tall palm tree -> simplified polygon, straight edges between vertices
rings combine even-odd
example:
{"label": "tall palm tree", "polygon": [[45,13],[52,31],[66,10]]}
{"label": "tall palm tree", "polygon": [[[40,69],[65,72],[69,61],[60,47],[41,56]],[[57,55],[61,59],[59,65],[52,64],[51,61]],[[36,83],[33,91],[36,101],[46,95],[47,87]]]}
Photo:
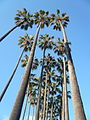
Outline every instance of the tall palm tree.
{"label": "tall palm tree", "polygon": [[67,89],[67,85],[66,72],[66,64],[64,56],[63,59],[63,67],[64,71],[63,69],[64,73],[64,95],[65,103],[64,101],[65,113],[65,120],[69,120],[69,115],[68,104],[68,100]]}
{"label": "tall palm tree", "polygon": [[31,98],[32,102],[31,101],[32,108],[32,120],[34,120],[35,114],[36,101],[36,93],[34,96],[33,94]]}
{"label": "tall palm tree", "polygon": [[44,95],[44,99],[43,112],[43,120],[45,120],[46,114],[46,103],[47,91],[47,85],[48,77],[48,73],[46,71],[46,75],[45,86]]}
{"label": "tall palm tree", "polygon": [[24,52],[28,51],[29,49],[30,51],[33,43],[33,36],[30,36],[29,38],[28,34],[24,34],[26,35],[23,37],[20,36],[19,42],[18,45],[20,45],[20,48],[24,48],[23,49],[18,60],[16,65],[7,83],[0,96],[0,101],[1,101],[3,97],[11,82],[14,76],[20,62]]}
{"label": "tall palm tree", "polygon": [[11,84],[12,78],[13,78],[15,73],[17,69],[21,59],[25,49],[23,49],[22,53],[20,55],[16,65],[8,81],[2,92],[0,96],[0,103],[2,99],[5,94],[7,89],[8,89],[10,82]]}
{"label": "tall palm tree", "polygon": [[37,42],[38,35],[41,27],[41,23],[40,23],[36,32],[36,35],[35,35],[33,44],[31,50],[27,65],[26,64],[26,68],[23,76],[22,81],[18,94],[16,98],[15,103],[10,116],[10,120],[19,120],[20,116],[23,103],[26,90],[28,82],[28,79],[31,71],[33,59],[35,51],[35,49]]}
{"label": "tall palm tree", "polygon": [[32,120],[34,120],[34,103],[30,104],[32,105]]}
{"label": "tall palm tree", "polygon": [[[56,75],[53,76],[55,78],[53,78],[55,80],[51,82],[51,92],[50,93],[52,97],[51,98],[53,98],[51,99],[51,115],[53,119],[55,118],[56,119],[57,116],[61,115],[59,114],[60,113],[60,107],[62,106],[60,105],[60,101],[62,101],[60,100],[61,98],[58,98],[59,96],[61,96],[60,94],[61,94],[61,91],[58,85],[57,78],[56,78]],[[58,97],[57,97],[58,96]],[[59,101],[58,101],[59,100]]]}
{"label": "tall palm tree", "polygon": [[68,23],[67,22],[69,21],[69,17],[65,14],[67,13],[63,13],[61,18],[60,16],[60,12],[61,11],[57,10],[57,15],[53,14],[51,15],[52,17],[52,24],[54,24],[54,29],[59,30],[61,30],[63,34],[64,40],[64,42],[66,46],[66,53],[68,62],[68,66],[70,79],[70,83],[72,96],[72,100],[74,109],[74,115],[76,120],[86,120],[86,118],[84,110],[83,103],[81,97],[78,83],[76,75],[74,66],[73,61],[71,54],[71,50],[70,50],[66,34],[65,30],[65,26],[66,27]]}
{"label": "tall palm tree", "polygon": [[32,28],[33,22],[34,21],[30,18],[34,17],[28,12],[27,11],[25,8],[21,11],[21,10],[16,11],[19,13],[15,14],[18,16],[14,18],[16,20],[15,24],[16,22],[16,26],[15,26],[11,29],[5,34],[0,38],[0,42],[5,38],[14,30],[18,27],[22,27],[20,28],[23,29],[27,30],[29,26],[30,27]]}
{"label": "tall palm tree", "polygon": [[59,61],[59,58],[58,61],[59,62],[63,63],[62,64],[63,73],[63,77],[62,90],[62,120],[69,120],[69,116],[68,103],[67,90],[67,86],[66,73],[66,62],[64,57],[65,51],[65,47],[64,43],[60,41],[60,38],[58,38],[58,43],[57,41],[54,48],[54,52],[55,52],[59,55],[61,55],[63,60]]}
{"label": "tall palm tree", "polygon": [[53,120],[53,96],[52,98],[51,105],[51,109],[50,120]]}
{"label": "tall palm tree", "polygon": [[64,82],[63,80],[62,87],[62,110],[61,119],[64,120],[65,120],[65,88],[64,90],[65,87]]}
{"label": "tall palm tree", "polygon": [[24,110],[22,118],[22,120],[24,120],[26,111],[28,101],[29,95],[29,85],[28,83],[26,94],[26,100]]}
{"label": "tall palm tree", "polygon": [[28,82],[29,86],[28,92],[29,90],[28,94],[29,92],[28,97],[28,101],[29,107],[27,120],[29,120],[30,112],[31,105],[35,103],[36,106],[35,100],[36,102],[36,97],[37,85],[38,81],[35,75],[36,74],[31,74],[29,78],[29,84]]}
{"label": "tall palm tree", "polygon": [[60,108],[59,110],[60,106],[61,107],[59,103],[61,103],[57,101],[59,100],[60,102],[60,99],[58,99],[57,95],[58,97],[60,93],[59,94],[60,90],[57,86],[57,83],[55,79],[56,79],[54,76],[54,81],[51,81],[50,88],[51,86],[50,90],[51,88],[50,93],[50,120],[56,119],[54,120],[56,120],[57,117],[59,117]]}
{"label": "tall palm tree", "polygon": [[[48,86],[50,89],[48,102],[49,100],[50,102],[49,101],[48,108],[48,113],[52,113],[50,114],[52,115],[48,114],[48,118],[51,116],[50,120],[51,119],[55,119],[56,120],[56,117],[59,116],[60,108],[62,106],[58,107],[59,104],[60,105],[59,103],[57,106],[57,104],[56,102],[57,107],[56,105],[56,109],[55,106],[53,106],[51,105],[56,103],[54,103],[54,100],[52,104],[52,101],[53,100],[50,100],[51,98],[55,96],[55,93],[56,95],[58,91],[61,93],[59,89],[58,90],[58,85],[60,85],[60,80],[58,76],[57,76],[55,71],[52,70],[55,69],[55,63],[56,63],[53,57],[49,55],[47,55],[49,56],[45,59],[48,60],[48,71],[51,67],[52,71],[50,72],[49,70],[48,73],[49,77],[48,75],[49,79],[48,77]],[[45,120],[47,117],[47,107],[46,108],[46,115]],[[46,66],[45,64],[44,66]],[[46,98],[45,100],[47,100]],[[57,110],[57,114],[56,112]],[[55,111],[55,115],[54,113]],[[44,97],[45,99],[45,96]],[[59,100],[60,102],[60,99]],[[46,105],[47,106],[47,103]]]}
{"label": "tall palm tree", "polygon": [[28,115],[27,120],[29,120],[30,112],[31,104],[29,102],[29,106]]}
{"label": "tall palm tree", "polygon": [[10,116],[10,120],[19,120],[20,116],[23,103],[24,99],[27,86],[28,82],[29,74],[30,76],[33,61],[35,50],[37,44],[37,40],[40,29],[44,23],[47,24],[44,22],[47,22],[48,16],[48,15],[45,11],[41,10],[40,12],[39,10],[39,18],[37,18],[34,14],[34,19],[35,17],[34,21],[38,23],[35,23],[39,25],[38,26],[35,37],[34,38],[33,44],[31,50],[27,65],[26,66],[26,67],[22,80],[20,88],[18,92],[18,94],[16,98],[15,103]]}
{"label": "tall palm tree", "polygon": [[50,70],[51,72],[51,69],[55,67],[55,59],[53,57],[53,55],[52,57],[49,53],[45,58],[45,63],[44,64],[46,73],[45,86],[44,96],[44,100],[43,113],[43,120],[47,119],[46,118],[46,107],[47,95],[47,91],[49,83],[47,82],[51,82],[50,79],[51,75]]}
{"label": "tall palm tree", "polygon": [[39,119],[39,115],[40,101],[41,90],[42,78],[44,66],[45,53],[47,49],[52,49],[53,43],[53,36],[51,37],[50,38],[48,34],[44,34],[46,35],[41,35],[39,39],[39,44],[38,42],[39,47],[43,50],[42,65],[41,71],[40,80],[39,88],[38,97],[37,108],[35,120],[38,120]]}
{"label": "tall palm tree", "polygon": [[49,96],[49,92],[50,90],[48,86],[47,93],[47,98],[46,111],[46,120],[48,120],[48,106]]}

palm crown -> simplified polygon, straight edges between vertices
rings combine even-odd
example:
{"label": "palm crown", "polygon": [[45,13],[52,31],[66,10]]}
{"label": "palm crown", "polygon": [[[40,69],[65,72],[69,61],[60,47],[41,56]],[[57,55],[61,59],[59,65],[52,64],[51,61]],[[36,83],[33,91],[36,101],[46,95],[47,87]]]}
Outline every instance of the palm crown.
{"label": "palm crown", "polygon": [[44,28],[44,24],[45,25],[48,27],[50,23],[50,21],[49,12],[47,10],[46,12],[43,10],[38,11],[40,12],[35,12],[33,16],[34,16],[34,20],[35,24],[43,23],[41,24],[41,28]]}
{"label": "palm crown", "polygon": [[20,25],[18,24],[22,23],[24,24],[21,24],[21,29],[23,29],[27,30],[29,26],[30,27],[32,28],[33,24],[33,18],[32,20],[33,15],[31,14],[24,8],[21,12],[21,10],[17,10],[18,13],[16,15],[18,16],[14,18],[16,22],[15,21],[16,25]]}
{"label": "palm crown", "polygon": [[62,13],[61,17],[60,14],[60,10],[57,9],[56,13],[57,12],[56,14],[51,14],[51,25],[53,25],[53,29],[58,30],[60,31],[61,29],[59,22],[60,20],[65,28],[66,27],[67,27],[69,20],[69,15],[68,17],[66,13]]}
{"label": "palm crown", "polygon": [[38,44],[41,49],[52,49],[54,44],[54,36],[51,36],[51,37],[47,34],[43,35],[40,35]]}
{"label": "palm crown", "polygon": [[28,34],[25,34],[23,38],[21,35],[19,41],[18,46],[19,44],[21,49],[21,47],[25,48],[25,51],[30,50],[31,50],[33,42],[34,37],[32,35],[28,36]]}

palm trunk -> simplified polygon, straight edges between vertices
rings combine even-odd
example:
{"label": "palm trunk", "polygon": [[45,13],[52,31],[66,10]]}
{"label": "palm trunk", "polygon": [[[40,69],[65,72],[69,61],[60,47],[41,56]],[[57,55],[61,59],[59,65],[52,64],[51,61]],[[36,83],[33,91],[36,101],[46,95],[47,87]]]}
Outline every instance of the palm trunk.
{"label": "palm trunk", "polygon": [[43,58],[41,71],[40,79],[39,88],[38,97],[37,106],[36,113],[35,120],[39,120],[39,114],[40,102],[41,90],[42,78],[44,65],[44,62],[46,47],[43,52]]}
{"label": "palm trunk", "polygon": [[0,42],[6,37],[14,30],[19,26],[24,23],[24,21],[15,26],[5,34],[0,38]]}
{"label": "palm trunk", "polygon": [[[60,115],[60,120],[62,120],[62,100],[63,100],[61,96],[60,100],[61,104]],[[63,92],[63,81],[61,84],[61,89]],[[63,96],[63,93],[62,94]]]}
{"label": "palm trunk", "polygon": [[50,120],[53,120],[53,96],[52,98],[51,109]]}
{"label": "palm trunk", "polygon": [[[42,120],[43,120],[43,100],[42,98],[40,104],[41,108],[39,112],[40,112],[39,115],[40,115],[39,119]],[[44,96],[44,90],[43,92],[44,88],[42,88],[41,91],[41,97]]]}
{"label": "palm trunk", "polygon": [[49,87],[48,89],[47,96],[47,100],[46,111],[46,120],[48,119],[48,106],[49,94]]}
{"label": "palm trunk", "polygon": [[68,103],[67,91],[67,87],[66,74],[66,67],[65,58],[63,56],[63,60],[64,72],[64,94],[65,106],[64,105],[65,109],[65,120],[69,120],[69,116]]}
{"label": "palm trunk", "polygon": [[46,102],[47,90],[47,85],[48,75],[46,71],[46,75],[45,86],[45,90],[44,99],[44,103],[43,116],[43,120],[45,120],[46,114]]}
{"label": "palm trunk", "polygon": [[51,109],[50,120],[53,120],[53,107],[52,109],[53,105],[52,105]]}
{"label": "palm trunk", "polygon": [[86,118],[84,110],[83,103],[81,97],[79,88],[77,79],[74,66],[72,58],[71,53],[69,46],[67,42],[67,38],[65,30],[60,20],[59,21],[63,35],[64,39],[64,43],[66,44],[67,52],[68,66],[70,79],[70,83],[72,96],[72,100],[74,109],[75,120],[86,120]]}
{"label": "palm trunk", "polygon": [[62,87],[62,109],[61,116],[61,120],[65,120],[65,95],[64,86],[64,82],[63,80]]}
{"label": "palm trunk", "polygon": [[29,120],[30,112],[31,104],[29,102],[29,107],[28,116],[27,120]]}
{"label": "palm trunk", "polygon": [[22,118],[22,120],[24,120],[25,115],[27,106],[28,101],[29,91],[28,92],[29,88],[29,83],[27,89],[26,101],[24,110]]}
{"label": "palm trunk", "polygon": [[34,104],[33,107],[33,111],[32,120],[34,120]]}
{"label": "palm trunk", "polygon": [[0,96],[0,101],[1,101],[5,93],[11,82],[17,69],[21,59],[24,52],[25,48],[24,48],[21,54],[15,67],[13,72],[8,81],[5,87]]}
{"label": "palm trunk", "polygon": [[28,98],[28,97],[27,95],[25,106],[23,114],[22,120],[24,120],[25,115],[27,106]]}
{"label": "palm trunk", "polygon": [[34,40],[31,50],[27,65],[26,66],[25,73],[24,71],[24,76],[23,76],[20,88],[18,92],[18,94],[16,98],[15,103],[10,116],[10,120],[19,120],[21,112],[24,99],[27,86],[28,82],[29,76],[30,75],[32,66],[34,55],[37,42],[38,35],[40,30],[41,24],[40,22],[40,26],[39,24],[36,34],[34,38]]}

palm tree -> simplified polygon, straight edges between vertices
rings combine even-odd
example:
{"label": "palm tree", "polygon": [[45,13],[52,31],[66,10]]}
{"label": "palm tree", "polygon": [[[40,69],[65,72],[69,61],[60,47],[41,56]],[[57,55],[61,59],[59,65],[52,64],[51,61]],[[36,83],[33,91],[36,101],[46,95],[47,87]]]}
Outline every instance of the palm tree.
{"label": "palm tree", "polygon": [[47,12],[46,12],[42,10],[40,11],[39,12],[39,19],[34,13],[34,17],[35,19],[34,20],[37,25],[38,23],[38,26],[35,37],[34,38],[33,44],[31,50],[29,57],[28,62],[26,66],[26,68],[23,76],[22,81],[20,88],[18,92],[18,94],[16,98],[15,103],[10,116],[10,120],[19,120],[20,116],[23,103],[24,99],[27,86],[28,82],[29,74],[30,76],[33,61],[35,50],[37,44],[37,40],[40,29],[44,23],[47,24],[44,22],[48,22],[48,16]]}
{"label": "palm tree", "polygon": [[29,120],[30,112],[31,105],[34,104],[36,105],[36,102],[34,102],[38,99],[36,97],[37,95],[36,94],[38,81],[35,75],[36,74],[31,74],[29,78],[29,84],[28,82],[29,86],[28,92],[29,94],[28,95],[28,99],[29,107],[27,120]]}
{"label": "palm tree", "polygon": [[30,112],[31,104],[29,102],[29,106],[28,115],[27,120],[29,120]]}
{"label": "palm tree", "polygon": [[29,120],[30,112],[31,104],[33,108],[33,112],[32,119],[34,118],[34,111],[35,113],[34,109],[36,104],[37,97],[36,99],[37,94],[37,92],[36,94],[38,82],[36,77],[35,74],[31,74],[29,78],[28,87],[27,88],[26,95],[26,99],[25,106],[22,118],[22,120],[24,120],[25,116],[26,110],[27,105],[29,104],[29,108],[27,120]]}
{"label": "palm tree", "polygon": [[24,120],[26,111],[28,101],[29,95],[29,83],[27,88],[26,95],[27,93],[26,97],[26,100],[24,110],[22,118],[22,120]]}
{"label": "palm tree", "polygon": [[18,45],[20,45],[20,48],[25,48],[25,52],[27,52],[29,50],[30,51],[31,50],[34,38],[31,34],[30,36],[26,33],[23,38],[21,35],[19,41]]}
{"label": "palm tree", "polygon": [[[34,93],[31,97],[32,103],[31,101],[32,109],[32,120],[34,120],[35,113],[36,101],[36,94]],[[36,90],[35,89],[35,91],[36,91]]]}
{"label": "palm tree", "polygon": [[44,66],[44,61],[46,48],[44,48],[43,54],[43,58],[41,71],[40,80],[38,91],[38,97],[37,106],[35,119],[36,120],[40,119],[39,118],[39,113],[40,105],[40,101],[41,89],[41,85],[43,72]]}
{"label": "palm tree", "polygon": [[48,106],[49,96],[49,92],[50,90],[48,86],[47,93],[47,98],[46,111],[46,120],[48,120]]}
{"label": "palm tree", "polygon": [[66,74],[68,71],[67,66],[67,62],[68,61],[64,60],[65,59],[63,55],[63,60],[62,58],[58,57],[60,58],[57,58],[57,63],[56,67],[57,65],[57,69],[60,73],[61,83],[58,84],[61,84],[62,94],[62,101],[61,99],[62,106],[61,104],[62,108],[61,111],[60,109],[61,113],[60,120],[66,119],[65,120],[69,119],[69,115],[68,102],[68,96],[70,98],[72,97],[68,95],[69,91],[67,91],[67,83],[69,83],[68,79],[68,75]]}
{"label": "palm tree", "polygon": [[65,120],[65,88],[64,90],[65,87],[64,82],[63,80],[62,87],[62,110],[61,119],[64,120]]}
{"label": "palm tree", "polygon": [[76,75],[74,66],[73,61],[71,54],[71,50],[70,50],[66,34],[65,30],[65,26],[66,27],[68,23],[67,22],[69,21],[69,17],[65,14],[67,13],[63,13],[61,18],[59,14],[60,12],[61,11],[57,10],[57,15],[53,14],[52,15],[52,24],[54,24],[54,29],[58,30],[58,29],[62,31],[64,39],[64,42],[66,46],[66,52],[68,63],[69,74],[70,78],[70,82],[72,97],[72,99],[74,110],[75,119],[78,120],[86,120],[86,118],[84,110],[83,103],[81,97],[78,83]]}
{"label": "palm tree", "polygon": [[28,34],[24,34],[26,35],[23,37],[20,36],[19,42],[18,45],[20,45],[20,48],[24,48],[23,49],[18,60],[16,65],[7,83],[4,89],[3,90],[1,95],[0,96],[0,101],[1,101],[3,97],[11,82],[14,76],[20,62],[24,52],[27,52],[29,49],[30,51],[33,43],[33,36],[30,36],[29,38]]}
{"label": "palm tree", "polygon": [[[53,67],[54,69],[55,65],[55,61],[54,57],[49,54],[45,57],[45,62],[44,63],[46,74],[45,85],[44,96],[44,100],[43,113],[43,120],[45,120],[46,116],[46,107],[47,95],[47,91],[49,83],[50,82],[51,82],[50,78],[51,76],[51,72],[50,72]],[[48,109],[48,108],[47,107],[47,109]]]}
{"label": "palm tree", "polygon": [[43,107],[44,105],[43,110],[43,120],[45,120],[46,114],[46,103],[47,91],[47,85],[48,77],[48,73],[46,71],[46,77],[45,84],[44,97],[44,103]]}
{"label": "palm tree", "polygon": [[33,22],[34,21],[30,18],[34,17],[28,12],[27,11],[24,7],[23,11],[19,10],[17,12],[19,13],[15,14],[18,16],[14,18],[16,20],[15,24],[16,22],[16,26],[15,26],[11,29],[5,34],[0,38],[0,42],[5,38],[14,30],[18,27],[22,27],[20,28],[23,29],[27,30],[29,26],[30,27],[32,28]]}
{"label": "palm tree", "polygon": [[[49,88],[50,90],[50,92],[49,93],[44,92],[46,95],[47,93],[47,99],[45,94],[44,98],[44,102],[46,105],[46,110],[45,108],[45,104],[44,106],[43,110],[44,108],[44,115],[45,119],[48,119],[49,118],[49,114],[48,115],[47,117],[47,113],[50,113],[52,114],[50,116],[52,117],[49,119],[55,119],[56,120],[56,117],[60,115],[59,114],[61,106],[59,103],[56,107],[56,109],[54,105],[53,107],[52,104],[55,104],[53,100],[53,102],[51,105],[51,100],[50,100],[53,96],[54,98],[55,93],[56,95],[58,91],[60,95],[61,93],[62,92],[58,89],[58,85],[60,85],[60,81],[59,77],[58,77],[53,69],[55,69],[56,62],[52,56],[50,56],[50,53],[45,59],[47,60],[48,64],[49,65],[45,65],[44,63],[44,66],[48,67],[48,70],[51,69],[53,70],[51,71],[52,70],[48,71],[48,83],[46,82],[48,85],[47,84],[48,88],[47,86],[47,92]],[[48,99],[48,93],[49,95],[50,96]],[[60,107],[57,106],[59,105]],[[48,109],[47,107],[48,105]],[[55,109],[55,111],[53,110]],[[56,112],[57,110],[57,114]],[[53,113],[55,112],[55,114]],[[60,102],[60,99],[59,100]]]}
{"label": "palm tree", "polygon": [[57,86],[57,82],[53,81],[52,81],[50,85],[50,120],[56,119],[55,120],[57,119],[55,118],[59,115],[58,112],[59,114],[58,108],[60,107],[60,103],[59,105],[56,98],[55,100],[56,96],[56,93],[58,96],[58,91],[56,90],[59,90]]}
{"label": "palm tree", "polygon": [[41,35],[39,39],[39,44],[38,42],[39,47],[43,50],[42,65],[40,79],[39,90],[38,94],[38,98],[37,107],[36,116],[35,120],[38,120],[39,119],[39,115],[40,101],[41,90],[42,78],[44,66],[45,53],[47,49],[52,49],[53,43],[52,39],[53,41],[53,36],[51,37],[50,38],[48,34],[44,34],[46,35]]}
{"label": "palm tree", "polygon": [[50,120],[53,120],[53,96],[52,98],[51,105],[51,109]]}
{"label": "palm tree", "polygon": [[33,105],[33,109],[32,120],[34,120],[34,103]]}
{"label": "palm tree", "polygon": [[69,116],[68,103],[68,99],[67,90],[67,86],[66,73],[66,64],[64,56],[63,59],[63,67],[64,71],[63,69],[64,73],[64,97],[65,103],[64,101],[65,113],[65,120],[69,120]]}
{"label": "palm tree", "polygon": [[[42,67],[41,74],[40,78],[42,78],[43,68],[44,61],[45,55],[46,48],[47,49],[52,49],[53,41],[52,42],[53,38],[53,35],[52,37],[48,37],[50,36],[46,34],[45,35],[41,35],[39,41],[39,47],[40,47],[45,50],[43,52],[43,56]],[[23,62],[22,67],[26,66],[28,60],[28,56],[26,55],[25,54],[25,59],[22,60],[22,64]],[[38,62],[38,61],[36,58],[33,63],[32,69],[33,69],[37,68]],[[39,85],[39,89],[41,85],[40,86],[41,82],[40,81]],[[39,110],[37,110],[37,111],[39,115]],[[37,107],[38,105],[39,100],[37,103]],[[38,98],[39,99],[40,99],[39,95]],[[39,106],[37,109],[40,108]],[[41,79],[41,80],[42,80],[43,79]]]}
{"label": "palm tree", "polygon": [[[62,63],[63,74],[63,78],[62,89],[62,120],[69,120],[69,115],[68,104],[67,91],[67,86],[66,73],[66,64],[64,56],[65,52],[65,47],[64,43],[60,41],[60,38],[58,38],[58,42],[56,44],[55,42],[54,52],[57,53],[57,54],[62,56],[63,57],[63,61],[61,58],[61,61],[57,61]],[[59,59],[58,58],[58,60],[59,60]]]}
{"label": "palm tree", "polygon": [[22,53],[21,53],[16,65],[8,81],[2,92],[0,96],[0,103],[2,99],[5,94],[5,93],[8,88],[10,83],[11,83],[12,79],[13,78],[15,73],[17,69],[21,59],[25,49],[23,49]]}
{"label": "palm tree", "polygon": [[40,25],[38,27],[36,34],[34,38],[34,40],[31,50],[27,65],[26,64],[26,68],[23,76],[21,85],[17,96],[16,99],[13,109],[11,113],[10,120],[19,120],[21,112],[22,107],[25,94],[26,88],[27,88],[28,80],[31,70],[32,66],[33,59],[35,51],[36,43],[37,45],[37,40],[41,25],[41,22]]}

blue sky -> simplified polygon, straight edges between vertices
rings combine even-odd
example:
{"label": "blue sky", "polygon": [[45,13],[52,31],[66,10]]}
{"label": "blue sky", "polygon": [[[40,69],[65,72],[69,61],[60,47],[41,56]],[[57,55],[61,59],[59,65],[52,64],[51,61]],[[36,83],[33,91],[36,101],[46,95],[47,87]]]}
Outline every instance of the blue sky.
{"label": "blue sky", "polygon": [[[90,50],[90,36],[89,38],[90,32],[90,1],[88,0],[73,0],[75,1],[69,0],[12,0],[0,0],[0,36],[1,36],[11,28],[14,26],[14,22],[13,18],[14,18],[16,13],[18,9],[22,10],[23,8],[27,8],[32,13],[41,9],[48,10],[52,13],[53,11],[54,13],[57,8],[61,10],[61,12],[66,12],[70,17],[70,22],[67,29],[66,28],[68,39],[68,40],[72,42],[71,49],[72,47],[72,54],[76,71],[77,76],[80,89],[83,102],[87,119],[88,120],[90,119],[90,108],[89,110],[90,104],[90,94],[88,93],[90,90],[90,72],[89,67],[90,69],[90,62],[89,64],[90,58],[89,52]],[[15,65],[19,55],[20,55],[21,49],[17,46],[18,40],[20,35],[23,35],[27,32],[17,28],[14,32],[9,35],[4,41],[0,43],[0,89],[0,93],[5,85]],[[4,117],[8,117],[9,116],[14,103],[15,98],[20,84],[24,69],[23,71],[20,65],[19,68],[15,75],[13,80],[8,90],[1,103],[0,104],[0,120],[4,120]],[[71,99],[69,103],[70,109],[70,116],[71,120],[75,120],[74,119],[72,110]],[[35,29],[33,30],[28,30],[29,34],[35,34]],[[50,35],[56,34],[55,32],[51,32]],[[44,32],[48,33],[47,32],[46,29]]]}

